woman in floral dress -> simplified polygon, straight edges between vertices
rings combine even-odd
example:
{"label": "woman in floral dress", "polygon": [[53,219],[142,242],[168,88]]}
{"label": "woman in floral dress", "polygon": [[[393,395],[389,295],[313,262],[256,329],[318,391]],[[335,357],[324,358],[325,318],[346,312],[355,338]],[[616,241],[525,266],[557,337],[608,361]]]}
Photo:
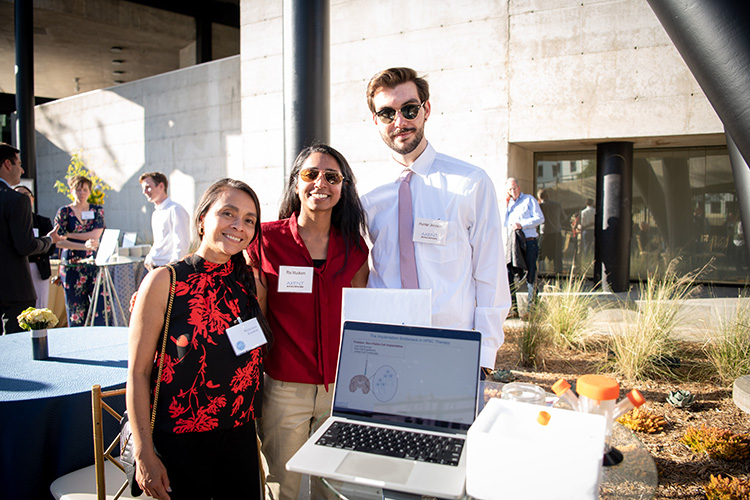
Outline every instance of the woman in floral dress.
{"label": "woman in floral dress", "polygon": [[[137,482],[147,495],[161,499],[229,500],[262,498],[255,424],[261,410],[264,342],[272,337],[257,300],[255,278],[246,266],[242,251],[249,245],[257,245],[261,235],[259,201],[251,188],[241,181],[223,179],[210,187],[199,202],[194,219],[199,245],[195,253],[174,264],[176,289],[171,313],[155,419],[152,435],[150,404],[157,377],[163,331],[170,293],[170,269],[162,267],[150,272],[141,284],[131,316],[127,389],[127,408],[132,430]],[[241,348],[235,334],[249,328],[257,335]]]}
{"label": "woman in floral dress", "polygon": [[92,188],[92,183],[88,178],[79,175],[69,178],[68,183],[74,202],[59,209],[53,222],[60,228],[59,232],[68,237],[56,245],[62,249],[60,271],[60,276],[63,286],[67,312],[68,326],[72,327],[84,325],[88,311],[98,269],[94,264],[83,264],[79,261],[93,256],[105,227],[103,206],[88,203]]}

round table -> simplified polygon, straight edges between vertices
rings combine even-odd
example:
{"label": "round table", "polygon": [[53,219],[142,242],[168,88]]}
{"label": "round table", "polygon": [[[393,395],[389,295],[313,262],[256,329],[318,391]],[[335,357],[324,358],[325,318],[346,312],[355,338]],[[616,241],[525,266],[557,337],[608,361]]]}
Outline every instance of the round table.
{"label": "round table", "polygon": [[[33,361],[30,331],[0,337],[0,351],[2,355],[0,366],[0,464],[0,496],[5,498],[38,500],[52,498],[49,489],[50,483],[60,476],[93,463],[93,447],[91,409],[91,387],[97,383],[104,389],[123,388],[127,375],[127,353],[128,331],[127,327],[81,327],[48,329],[49,359]],[[113,421],[105,430],[105,439],[112,439],[118,430]],[[124,397],[110,403],[117,410],[124,411]]]}

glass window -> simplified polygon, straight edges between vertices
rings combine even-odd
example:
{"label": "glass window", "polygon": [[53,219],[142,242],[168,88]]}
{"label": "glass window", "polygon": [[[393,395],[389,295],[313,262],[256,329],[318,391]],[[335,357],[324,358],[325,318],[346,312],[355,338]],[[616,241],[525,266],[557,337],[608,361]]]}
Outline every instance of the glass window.
{"label": "glass window", "polygon": [[[634,280],[644,279],[648,274],[664,269],[673,258],[681,258],[681,267],[686,273],[708,266],[699,280],[708,282],[742,284],[746,281],[748,256],[742,237],[737,197],[726,147],[634,150],[630,276]],[[593,277],[593,235],[584,228],[589,216],[585,211],[587,199],[595,200],[596,178],[596,152],[581,152],[539,153],[535,155],[538,188],[545,188],[549,198],[561,204],[568,222],[562,233],[563,273],[583,273]],[[547,277],[554,273],[554,256],[540,251],[539,274]]]}

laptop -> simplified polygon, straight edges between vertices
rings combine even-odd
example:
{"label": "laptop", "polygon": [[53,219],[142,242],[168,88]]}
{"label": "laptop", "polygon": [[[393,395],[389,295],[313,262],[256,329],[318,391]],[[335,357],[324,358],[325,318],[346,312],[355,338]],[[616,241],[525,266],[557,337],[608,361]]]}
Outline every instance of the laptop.
{"label": "laptop", "polygon": [[[382,489],[443,498],[461,498],[464,492],[466,471],[466,433],[476,417],[479,383],[480,332],[448,329],[346,321],[343,325],[333,403],[332,414],[287,463],[288,470]],[[437,454],[407,446],[411,441],[420,442],[428,439],[439,441],[432,448]],[[367,435],[364,442],[352,444],[349,437]],[[385,442],[386,451],[374,452],[379,440]]]}

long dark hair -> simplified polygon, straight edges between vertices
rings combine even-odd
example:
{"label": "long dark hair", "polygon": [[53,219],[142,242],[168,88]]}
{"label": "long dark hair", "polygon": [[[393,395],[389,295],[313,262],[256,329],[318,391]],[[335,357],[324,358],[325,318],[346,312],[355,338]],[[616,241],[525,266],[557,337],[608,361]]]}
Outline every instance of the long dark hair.
{"label": "long dark hair", "polygon": [[289,176],[279,211],[279,219],[287,219],[294,213],[300,214],[301,206],[299,196],[295,189],[299,173],[306,160],[314,153],[321,153],[332,157],[338,164],[344,178],[341,191],[341,198],[332,210],[331,223],[340,233],[345,243],[345,262],[348,261],[349,251],[353,246],[363,250],[360,237],[367,233],[367,224],[366,215],[363,209],[355,186],[356,180],[353,172],[347,161],[342,154],[332,147],[321,143],[317,143],[303,149],[296,158]]}
{"label": "long dark hair", "polygon": [[[254,190],[247,184],[239,180],[225,178],[216,182],[207,189],[202,196],[195,210],[194,217],[194,225],[198,243],[203,239],[202,220],[221,194],[230,189],[237,189],[249,195],[257,208],[257,220],[254,234],[248,248],[253,247],[258,256],[258,266],[260,270],[260,244],[262,237],[260,202]],[[245,288],[249,296],[248,300],[250,310],[257,319],[268,341],[267,345],[269,349],[273,342],[273,334],[261,310],[256,298],[257,292],[254,275],[248,268],[242,251],[230,257],[233,265],[233,273],[236,280]]]}

